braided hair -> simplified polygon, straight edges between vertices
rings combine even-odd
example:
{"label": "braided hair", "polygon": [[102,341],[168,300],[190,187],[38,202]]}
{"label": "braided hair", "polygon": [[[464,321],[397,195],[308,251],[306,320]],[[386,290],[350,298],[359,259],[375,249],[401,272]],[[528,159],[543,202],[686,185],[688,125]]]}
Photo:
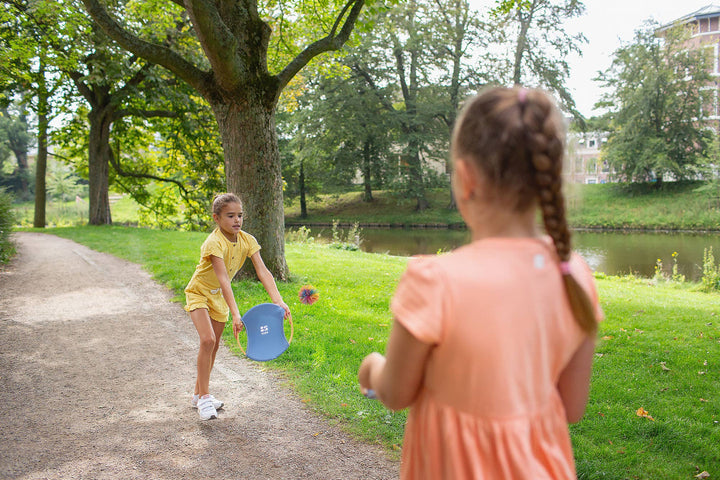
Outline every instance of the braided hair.
{"label": "braided hair", "polygon": [[537,205],[541,212],[546,232],[551,237],[558,256],[564,285],[574,317],[584,332],[593,333],[597,328],[597,320],[594,309],[587,293],[570,272],[569,265],[571,254],[571,234],[567,223],[562,185],[562,166],[564,151],[564,131],[563,120],[550,97],[542,91],[522,88],[493,88],[479,95],[470,101],[459,118],[453,132],[452,156],[473,162],[490,186],[487,198],[501,202],[519,213]]}

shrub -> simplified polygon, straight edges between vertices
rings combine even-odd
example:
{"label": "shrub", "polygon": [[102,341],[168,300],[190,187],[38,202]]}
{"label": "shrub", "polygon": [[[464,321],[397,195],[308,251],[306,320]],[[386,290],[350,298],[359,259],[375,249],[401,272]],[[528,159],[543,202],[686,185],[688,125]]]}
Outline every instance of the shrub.
{"label": "shrub", "polygon": [[14,214],[12,207],[12,196],[3,190],[0,190],[0,263],[4,264],[8,262],[15,252],[15,247],[10,238],[11,231],[15,221]]}

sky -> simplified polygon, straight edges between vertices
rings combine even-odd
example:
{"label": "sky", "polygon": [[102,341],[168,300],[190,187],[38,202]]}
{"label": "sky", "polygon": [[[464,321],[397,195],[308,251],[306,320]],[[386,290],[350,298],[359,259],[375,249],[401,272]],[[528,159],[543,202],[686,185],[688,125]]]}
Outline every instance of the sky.
{"label": "sky", "polygon": [[[593,109],[593,105],[600,99],[601,92],[600,85],[592,80],[598,72],[606,70],[611,64],[613,53],[617,48],[632,41],[635,30],[641,27],[645,20],[652,19],[661,24],[666,24],[711,4],[720,5],[720,0],[665,0],[584,0],[586,11],[582,17],[567,22],[567,30],[572,33],[583,31],[589,42],[582,47],[583,53],[582,57],[574,56],[567,58],[571,70],[568,85],[579,110],[586,118],[601,113]],[[491,0],[470,0],[471,4],[480,7],[496,3]]]}

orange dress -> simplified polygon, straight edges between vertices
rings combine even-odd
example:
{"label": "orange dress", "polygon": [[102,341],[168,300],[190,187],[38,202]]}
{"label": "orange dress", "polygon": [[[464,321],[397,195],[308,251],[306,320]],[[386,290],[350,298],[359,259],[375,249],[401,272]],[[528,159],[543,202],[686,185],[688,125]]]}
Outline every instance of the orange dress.
{"label": "orange dress", "polygon": [[[576,479],[573,455],[564,409],[556,387],[559,375],[586,336],[573,319],[565,294],[556,256],[546,242],[529,238],[491,238],[478,241],[443,256],[412,258],[399,284],[391,306],[396,319],[419,341],[433,345],[426,368],[421,392],[409,412],[403,445],[401,479],[534,479]],[[579,256],[573,255],[570,270],[590,294],[598,313],[598,319],[602,316],[591,271]]]}

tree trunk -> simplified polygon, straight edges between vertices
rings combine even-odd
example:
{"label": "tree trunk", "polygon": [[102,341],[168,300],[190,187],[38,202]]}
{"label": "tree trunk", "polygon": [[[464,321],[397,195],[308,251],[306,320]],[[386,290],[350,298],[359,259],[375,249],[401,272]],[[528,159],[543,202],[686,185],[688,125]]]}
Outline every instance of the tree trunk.
{"label": "tree trunk", "polygon": [[265,264],[273,275],[280,280],[287,280],[288,270],[284,254],[284,220],[281,167],[274,116],[274,106],[267,106],[259,95],[255,97],[250,92],[243,104],[233,103],[216,104],[212,105],[219,127],[223,143],[227,184],[228,191],[238,194],[242,200],[245,214],[243,229],[254,236],[262,247],[261,254]]}
{"label": "tree trunk", "polygon": [[47,95],[40,94],[38,100],[38,145],[36,163],[35,190],[35,206],[33,226],[36,228],[44,228],[46,225],[46,182],[47,160],[48,151],[47,149],[48,127],[49,122],[47,117],[48,101]]}
{"label": "tree trunk", "polygon": [[516,44],[513,71],[513,83],[517,85],[521,84],[522,78],[522,63],[524,54],[527,47],[527,33],[531,25],[537,2],[533,1],[530,5],[527,14],[523,16],[523,6],[521,5],[516,6],[517,10],[517,19],[520,24],[520,30]]}
{"label": "tree trunk", "polygon": [[301,212],[300,217],[304,219],[307,218],[307,207],[306,196],[305,181],[304,166],[304,162],[302,159],[300,165],[299,178],[299,182],[300,202]]}
{"label": "tree trunk", "polygon": [[371,180],[372,180],[371,157],[371,140],[366,139],[363,146],[363,177],[364,191],[363,202],[372,202],[373,200]]}
{"label": "tree trunk", "polygon": [[111,116],[106,109],[93,108],[88,116],[90,124],[89,145],[89,223],[93,225],[108,225],[112,224],[109,200],[109,157],[111,153],[109,139],[110,134]]}
{"label": "tree trunk", "polygon": [[421,155],[420,157],[421,143],[417,138],[418,136],[416,130],[411,130],[411,138],[408,143],[408,158],[409,170],[410,192],[417,199],[416,207],[416,211],[425,211],[430,205],[425,193],[423,173]]}

